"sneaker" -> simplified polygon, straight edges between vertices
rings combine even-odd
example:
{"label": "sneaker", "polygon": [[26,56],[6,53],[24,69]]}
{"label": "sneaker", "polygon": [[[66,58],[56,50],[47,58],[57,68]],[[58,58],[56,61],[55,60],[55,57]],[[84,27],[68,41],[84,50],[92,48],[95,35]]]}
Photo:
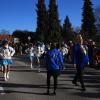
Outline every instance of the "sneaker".
{"label": "sneaker", "polygon": [[4,81],[7,81],[7,73],[4,73]]}
{"label": "sneaker", "polygon": [[33,69],[33,66],[31,66],[31,69]]}
{"label": "sneaker", "polygon": [[30,69],[33,69],[32,63],[30,67],[32,68]]}
{"label": "sneaker", "polygon": [[5,75],[4,80],[5,81],[7,81],[7,77]]}

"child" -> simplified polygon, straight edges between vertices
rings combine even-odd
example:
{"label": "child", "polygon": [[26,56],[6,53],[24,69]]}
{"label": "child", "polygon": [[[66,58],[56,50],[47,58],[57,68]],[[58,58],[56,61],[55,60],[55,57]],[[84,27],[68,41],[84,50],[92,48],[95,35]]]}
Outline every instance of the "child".
{"label": "child", "polygon": [[0,49],[0,63],[3,67],[4,79],[6,82],[8,78],[9,80],[10,66],[12,64],[12,60],[11,57],[14,55],[15,51],[12,47],[9,46],[9,44],[8,40],[4,39],[2,42],[2,45]]}
{"label": "child", "polygon": [[30,43],[28,49],[26,51],[28,54],[30,61],[30,65],[31,69],[33,69],[33,65],[34,55],[34,48],[32,43]]}

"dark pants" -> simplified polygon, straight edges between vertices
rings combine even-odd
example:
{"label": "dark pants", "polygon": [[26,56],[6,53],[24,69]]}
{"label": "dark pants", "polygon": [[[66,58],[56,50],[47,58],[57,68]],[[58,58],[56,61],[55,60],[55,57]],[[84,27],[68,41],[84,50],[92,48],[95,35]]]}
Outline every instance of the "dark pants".
{"label": "dark pants", "polygon": [[89,55],[89,65],[90,67],[94,67],[95,66],[93,56]]}
{"label": "dark pants", "polygon": [[52,71],[48,70],[50,71],[47,71],[47,89],[49,92],[50,86],[50,80],[51,76],[53,76],[54,82],[54,93],[56,91],[57,87],[57,80],[58,76],[60,73],[60,71],[58,70]]}
{"label": "dark pants", "polygon": [[84,90],[85,88],[83,78],[83,69],[79,66],[81,65],[76,65],[76,69],[77,71],[73,81],[75,83],[77,83],[78,80],[81,84],[81,86]]}

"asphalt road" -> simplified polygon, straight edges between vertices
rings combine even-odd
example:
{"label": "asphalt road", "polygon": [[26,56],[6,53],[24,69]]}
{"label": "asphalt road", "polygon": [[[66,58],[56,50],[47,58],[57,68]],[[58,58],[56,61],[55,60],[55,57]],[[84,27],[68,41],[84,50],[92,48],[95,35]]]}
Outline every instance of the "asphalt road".
{"label": "asphalt road", "polygon": [[[59,78],[58,81],[58,87],[56,96],[52,95],[48,96],[49,95],[45,95],[46,91],[46,70],[42,66],[40,74],[37,70],[37,68],[35,68],[32,70],[31,70],[29,65],[27,61],[21,58],[15,58],[14,62],[11,68],[10,79],[6,82],[3,81],[3,75],[0,71],[0,100],[100,100],[100,70],[98,70],[90,68],[86,68],[85,70],[84,79],[87,90],[88,91],[83,92],[79,89],[82,89],[78,86],[74,86],[71,82],[75,73],[75,68],[74,68],[69,65],[66,66],[66,70],[62,71],[62,73]],[[53,81],[51,78],[52,81],[51,84]],[[52,93],[52,88],[51,91]]]}

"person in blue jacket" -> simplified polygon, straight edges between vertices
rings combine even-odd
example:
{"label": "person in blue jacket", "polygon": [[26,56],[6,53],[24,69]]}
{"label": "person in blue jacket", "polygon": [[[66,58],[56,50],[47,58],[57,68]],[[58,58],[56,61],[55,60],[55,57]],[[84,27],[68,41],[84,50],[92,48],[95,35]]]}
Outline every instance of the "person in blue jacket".
{"label": "person in blue jacket", "polygon": [[83,45],[83,39],[81,35],[78,35],[76,39],[76,43],[74,45],[72,55],[72,62],[75,67],[76,65],[76,71],[77,69],[76,74],[73,81],[71,82],[76,85],[77,85],[77,81],[79,80],[81,84],[82,90],[85,91],[86,89],[84,84],[83,77],[84,67],[88,64],[89,60],[87,52],[85,45]]}
{"label": "person in blue jacket", "polygon": [[57,84],[57,80],[59,73],[60,75],[60,70],[62,69],[63,65],[63,58],[60,51],[56,48],[56,44],[54,43],[51,44],[51,49],[48,51],[46,60],[47,70],[47,94],[51,94],[49,93],[50,85],[50,79],[52,75],[54,79],[54,90],[53,94],[56,95]]}

